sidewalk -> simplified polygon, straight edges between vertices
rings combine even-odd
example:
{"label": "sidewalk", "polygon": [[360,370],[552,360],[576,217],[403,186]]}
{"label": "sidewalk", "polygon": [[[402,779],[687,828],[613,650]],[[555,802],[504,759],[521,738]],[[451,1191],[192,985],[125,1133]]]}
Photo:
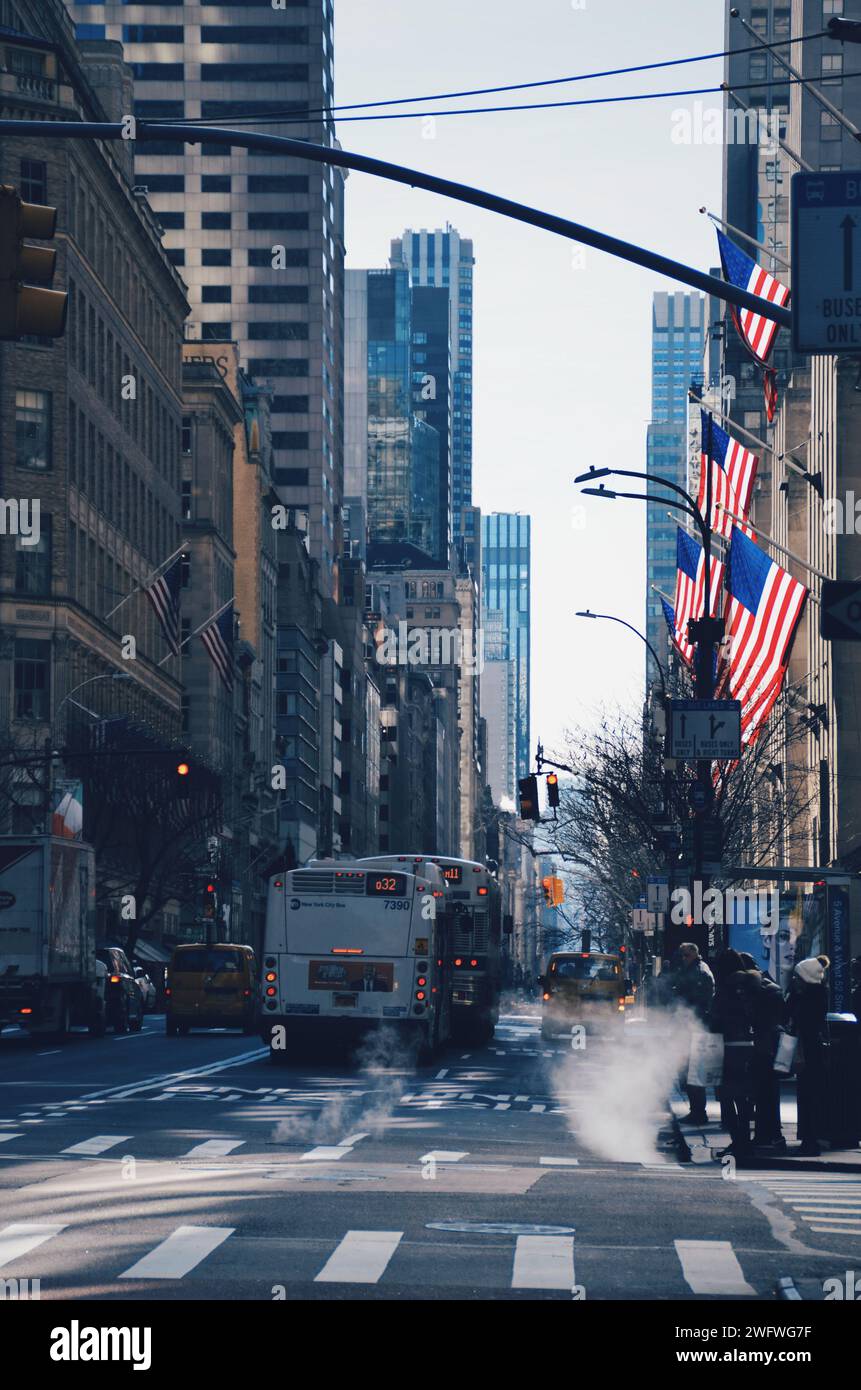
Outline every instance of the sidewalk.
{"label": "sidewalk", "polygon": [[[749,1169],[788,1170],[826,1172],[848,1172],[861,1175],[861,1147],[850,1149],[824,1149],[820,1157],[797,1157],[794,1152],[797,1145],[797,1111],[794,1080],[790,1079],[784,1084],[781,1102],[782,1131],[788,1146],[788,1152],[778,1153],[763,1149],[737,1165]],[[683,1123],[682,1118],[689,1110],[687,1096],[677,1089],[671,1095],[669,1101],[670,1118],[681,1152],[682,1161],[699,1164],[720,1163],[719,1153],[731,1144],[730,1135],[721,1127],[719,1103],[714,1099],[707,1102],[708,1124],[704,1126]]]}

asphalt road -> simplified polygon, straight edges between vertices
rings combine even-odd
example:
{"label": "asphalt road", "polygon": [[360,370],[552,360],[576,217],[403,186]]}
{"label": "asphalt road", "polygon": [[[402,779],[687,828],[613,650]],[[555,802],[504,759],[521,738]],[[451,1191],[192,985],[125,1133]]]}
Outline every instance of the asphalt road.
{"label": "asphalt road", "polygon": [[417,1068],[408,1056],[304,1057],[276,1067],[255,1039],[219,1031],[168,1040],[161,1016],[147,1016],[142,1033],[94,1040],[75,1034],[62,1045],[32,1041],[13,1031],[0,1035],[0,1279],[39,1279],[41,1299],[563,1299],[773,1299],[776,1280],[790,1275],[807,1298],[821,1298],[824,1280],[861,1267],[861,1181],[819,1174],[738,1174],[678,1163],[662,1106],[639,1081],[642,1058],[655,1043],[646,1022],[630,1022],[622,1035],[573,1050],[568,1039],[540,1040],[537,1016],[505,1015],[491,1044],[452,1046],[429,1066]]}

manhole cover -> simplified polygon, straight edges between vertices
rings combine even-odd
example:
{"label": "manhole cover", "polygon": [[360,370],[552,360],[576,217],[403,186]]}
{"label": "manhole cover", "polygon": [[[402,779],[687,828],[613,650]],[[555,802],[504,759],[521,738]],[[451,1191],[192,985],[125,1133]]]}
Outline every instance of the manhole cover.
{"label": "manhole cover", "polygon": [[443,1221],[441,1222],[426,1223],[426,1229],[468,1233],[480,1233],[514,1235],[537,1235],[542,1236],[575,1235],[574,1228],[566,1226],[550,1226],[512,1223]]}

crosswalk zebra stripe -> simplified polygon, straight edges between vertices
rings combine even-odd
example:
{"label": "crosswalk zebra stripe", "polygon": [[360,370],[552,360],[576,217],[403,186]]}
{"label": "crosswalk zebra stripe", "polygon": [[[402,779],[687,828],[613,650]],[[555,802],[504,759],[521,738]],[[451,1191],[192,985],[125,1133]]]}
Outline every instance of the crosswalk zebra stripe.
{"label": "crosswalk zebra stripe", "polygon": [[64,1154],[71,1155],[93,1156],[98,1155],[119,1144],[127,1142],[131,1136],[125,1135],[96,1135],[90,1139],[74,1144],[60,1151]]}
{"label": "crosswalk zebra stripe", "polygon": [[119,1278],[138,1279],[179,1279],[188,1273],[216,1249],[234,1232],[235,1228],[181,1225],[163,1241],[120,1275]]}
{"label": "crosswalk zebra stripe", "polygon": [[573,1237],[565,1236],[536,1236],[522,1235],[516,1238],[511,1288],[553,1290],[570,1290],[574,1282]]}
{"label": "crosswalk zebra stripe", "polygon": [[4,1132],[0,1134],[0,1143],[8,1142],[20,1138],[24,1136],[22,1132]]}
{"label": "crosswalk zebra stripe", "polygon": [[730,1242],[718,1240],[685,1240],[675,1239],[674,1245],[682,1267],[683,1276],[694,1294],[701,1294],[734,1297],[755,1295],[755,1290],[746,1282],[740,1265]]}
{"label": "crosswalk zebra stripe", "polygon": [[188,1158],[193,1157],[203,1157],[224,1156],[243,1146],[246,1141],[240,1140],[216,1139],[210,1139],[194,1146],[183,1156]]}
{"label": "crosswalk zebra stripe", "polygon": [[334,1282],[376,1284],[382,1276],[403,1237],[403,1232],[369,1231],[348,1231],[315,1278],[315,1282]]}
{"label": "crosswalk zebra stripe", "polygon": [[0,1230],[0,1269],[4,1267],[32,1251],[64,1230],[66,1224],[13,1223]]}

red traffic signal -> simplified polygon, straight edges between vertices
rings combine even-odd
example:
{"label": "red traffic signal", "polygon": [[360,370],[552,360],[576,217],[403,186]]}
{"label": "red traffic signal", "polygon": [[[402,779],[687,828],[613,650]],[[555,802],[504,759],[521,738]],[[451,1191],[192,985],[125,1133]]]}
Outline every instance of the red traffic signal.
{"label": "red traffic signal", "polygon": [[183,777],[189,776],[190,768],[188,762],[179,762],[176,767],[176,772],[178,776]]}

